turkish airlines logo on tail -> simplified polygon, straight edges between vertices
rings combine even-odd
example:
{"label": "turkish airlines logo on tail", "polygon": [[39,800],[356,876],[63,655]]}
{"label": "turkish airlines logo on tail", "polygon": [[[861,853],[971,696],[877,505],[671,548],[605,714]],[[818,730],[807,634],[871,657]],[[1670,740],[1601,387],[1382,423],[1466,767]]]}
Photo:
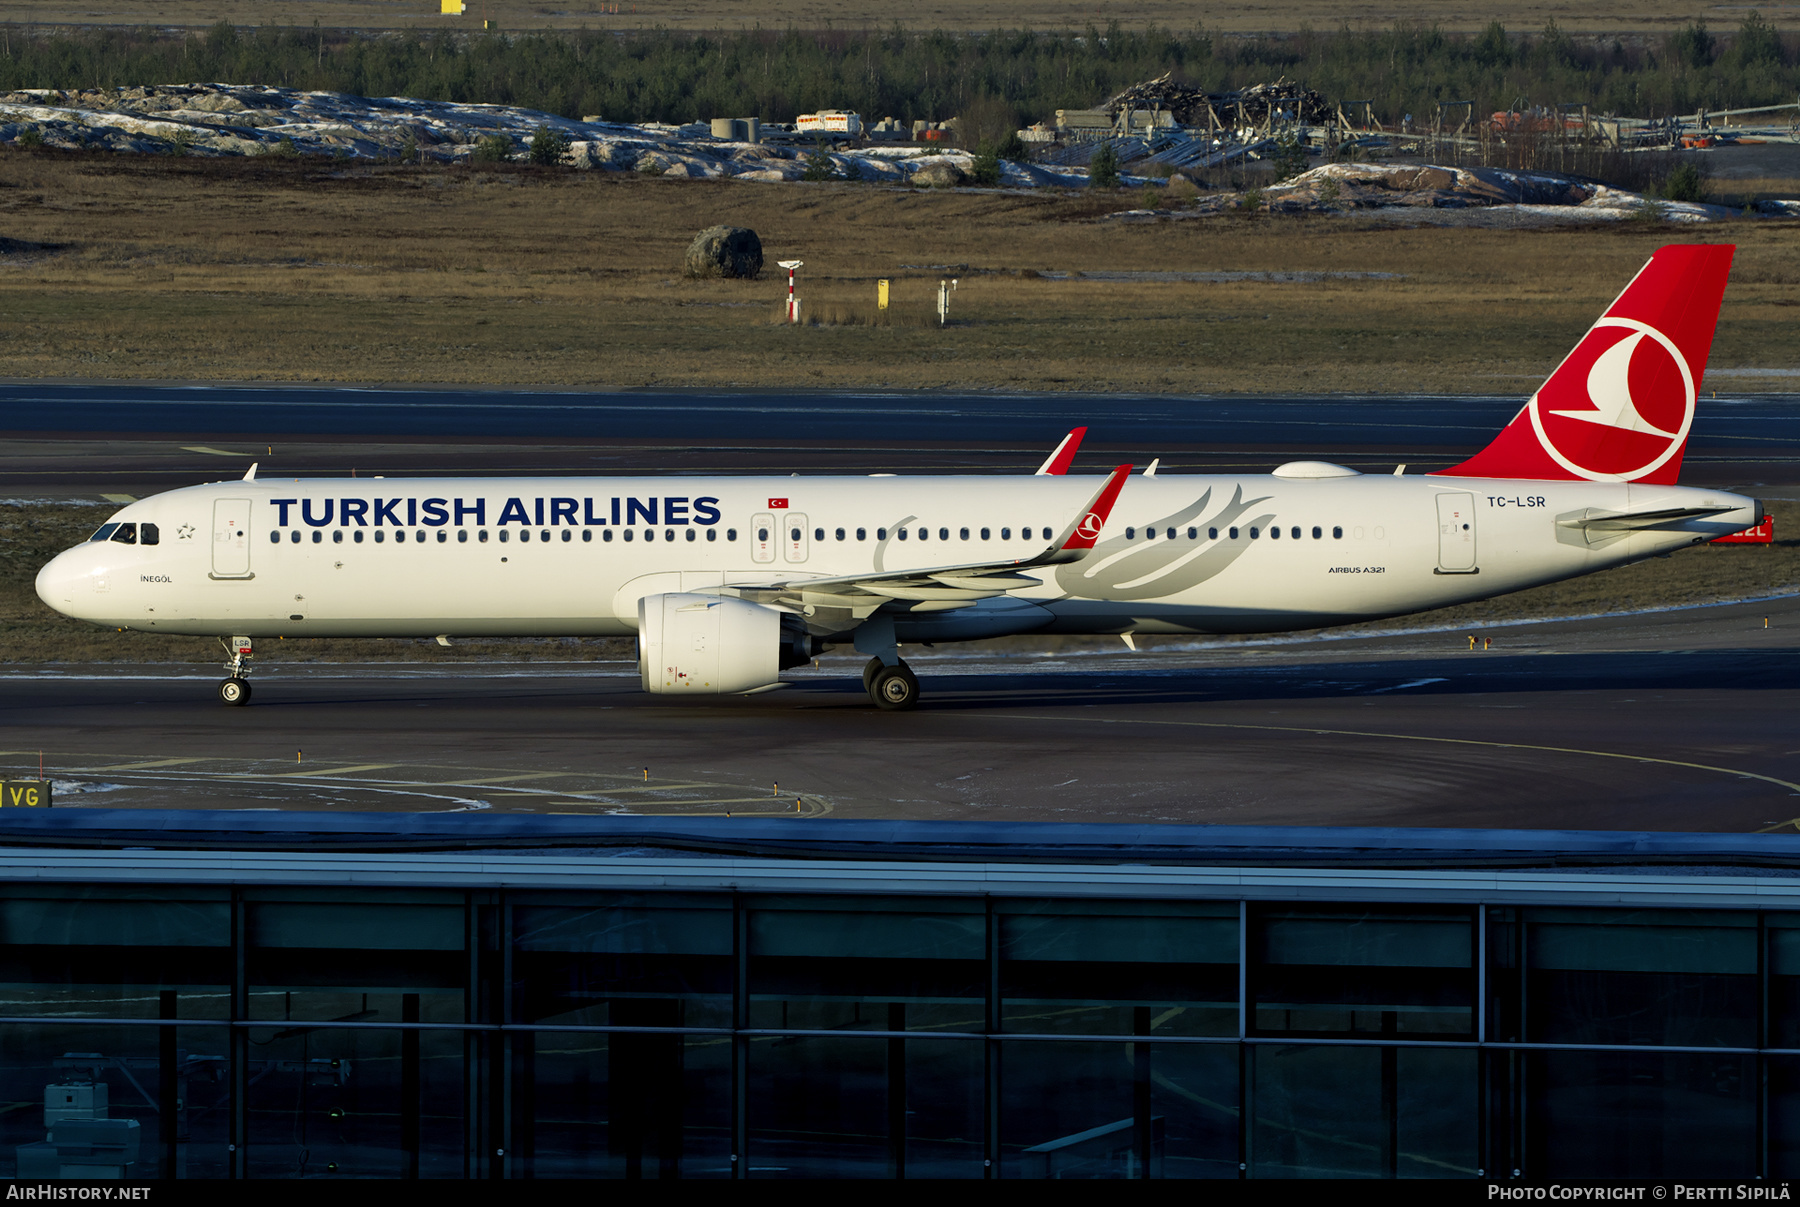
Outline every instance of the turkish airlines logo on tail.
{"label": "turkish airlines logo on tail", "polygon": [[1697,403],[1697,384],[1681,350],[1667,335],[1642,321],[1608,316],[1602,319],[1530,402],[1531,420],[1544,449],[1562,468],[1579,477],[1599,481],[1631,481],[1656,471],[1681,450],[1691,427]]}

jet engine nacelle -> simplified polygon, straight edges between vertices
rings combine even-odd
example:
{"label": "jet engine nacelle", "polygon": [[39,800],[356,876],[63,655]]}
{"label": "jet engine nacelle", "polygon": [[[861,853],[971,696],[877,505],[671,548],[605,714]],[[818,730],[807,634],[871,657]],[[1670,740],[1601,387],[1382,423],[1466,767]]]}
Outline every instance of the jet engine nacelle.
{"label": "jet engine nacelle", "polygon": [[655,694],[723,694],[743,692],[776,684],[787,653],[782,612],[733,597],[682,593],[667,593],[641,597],[638,606],[639,632],[639,667],[643,689]]}

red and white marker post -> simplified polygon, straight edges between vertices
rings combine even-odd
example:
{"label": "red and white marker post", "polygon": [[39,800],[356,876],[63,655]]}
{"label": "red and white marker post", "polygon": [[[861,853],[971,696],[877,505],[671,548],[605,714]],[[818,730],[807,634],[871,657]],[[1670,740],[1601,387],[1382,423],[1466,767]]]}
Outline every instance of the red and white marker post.
{"label": "red and white marker post", "polygon": [[800,323],[800,304],[795,292],[795,271],[803,265],[803,261],[793,260],[777,262],[780,267],[787,269],[788,273],[787,314],[789,323],[796,324]]}

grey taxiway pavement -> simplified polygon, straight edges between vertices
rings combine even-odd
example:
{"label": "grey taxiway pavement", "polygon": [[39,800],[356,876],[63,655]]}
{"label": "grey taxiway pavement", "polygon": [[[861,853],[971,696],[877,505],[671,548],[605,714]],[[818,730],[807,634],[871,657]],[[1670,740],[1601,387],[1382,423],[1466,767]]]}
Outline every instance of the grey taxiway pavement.
{"label": "grey taxiway pavement", "polygon": [[1170,645],[1140,653],[1102,648],[1057,654],[921,653],[924,706],[910,714],[884,714],[867,705],[853,659],[828,657],[781,692],[702,703],[642,695],[631,664],[267,666],[249,708],[219,706],[206,667],[72,667],[0,673],[0,772],[35,776],[40,751],[61,807],[460,810],[578,813],[784,815],[826,826],[833,817],[952,818],[1747,831],[1800,827],[1800,599],[1483,629],[1493,648],[1470,650],[1463,629],[1347,639]]}

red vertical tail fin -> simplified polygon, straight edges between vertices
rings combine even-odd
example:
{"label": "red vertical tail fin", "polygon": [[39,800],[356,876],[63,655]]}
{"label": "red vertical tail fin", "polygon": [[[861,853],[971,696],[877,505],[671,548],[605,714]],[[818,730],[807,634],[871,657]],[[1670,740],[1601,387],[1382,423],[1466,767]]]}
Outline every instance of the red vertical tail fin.
{"label": "red vertical tail fin", "polygon": [[1451,476],[1559,480],[1628,481],[1667,485],[1677,482],[1735,246],[1729,245],[1673,245],[1659,249],[1582,340],[1491,444],[1467,461],[1439,472]]}

